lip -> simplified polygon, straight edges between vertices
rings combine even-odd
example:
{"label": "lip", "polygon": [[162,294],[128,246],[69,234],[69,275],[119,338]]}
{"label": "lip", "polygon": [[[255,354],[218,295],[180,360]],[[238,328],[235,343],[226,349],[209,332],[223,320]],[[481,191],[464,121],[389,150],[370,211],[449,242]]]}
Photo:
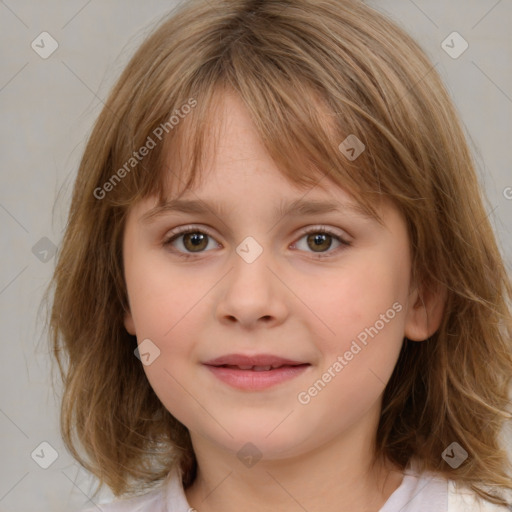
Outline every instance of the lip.
{"label": "lip", "polygon": [[[250,391],[254,391],[263,390],[294,378],[300,375],[310,367],[310,363],[289,359],[267,354],[262,354],[250,356],[239,354],[230,354],[207,361],[203,363],[210,372],[218,379],[234,388]],[[259,369],[247,369],[248,366],[259,367]],[[275,367],[270,369],[261,369],[261,367]],[[244,367],[246,369],[236,368],[238,366]]]}
{"label": "lip", "polygon": [[295,366],[309,363],[302,361],[293,360],[269,354],[257,354],[252,356],[241,354],[228,354],[205,362],[204,364],[211,366],[221,366],[225,365],[236,366],[281,366],[285,365],[290,366]]}

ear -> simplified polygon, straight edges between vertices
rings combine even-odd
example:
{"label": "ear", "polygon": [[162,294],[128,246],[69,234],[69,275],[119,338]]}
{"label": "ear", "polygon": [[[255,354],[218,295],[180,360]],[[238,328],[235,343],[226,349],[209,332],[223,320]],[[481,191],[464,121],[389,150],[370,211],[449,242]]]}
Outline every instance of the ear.
{"label": "ear", "polygon": [[135,325],[133,319],[131,312],[129,310],[125,312],[124,317],[124,325],[129,334],[134,335],[136,335]]}
{"label": "ear", "polygon": [[407,339],[414,341],[422,341],[426,340],[434,334],[438,329],[442,321],[444,309],[446,301],[446,289],[440,286],[432,287],[423,286],[415,288],[411,293],[408,310],[406,315],[405,330],[404,334]]}

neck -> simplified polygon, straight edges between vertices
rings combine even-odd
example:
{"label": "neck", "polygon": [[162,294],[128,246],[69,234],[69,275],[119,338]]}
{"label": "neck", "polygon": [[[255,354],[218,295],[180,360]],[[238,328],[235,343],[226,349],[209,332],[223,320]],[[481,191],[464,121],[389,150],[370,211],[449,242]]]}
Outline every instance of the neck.
{"label": "neck", "polygon": [[189,505],[199,512],[234,512],[239,510],[265,512],[275,511],[320,510],[324,512],[378,512],[401,482],[404,474],[388,461],[373,462],[373,445],[368,432],[356,431],[349,435],[331,440],[312,450],[293,457],[268,460],[264,457],[251,467],[245,467],[233,453],[228,454],[223,450],[200,437],[192,436],[193,443],[198,463],[197,477],[194,482],[185,492]]}

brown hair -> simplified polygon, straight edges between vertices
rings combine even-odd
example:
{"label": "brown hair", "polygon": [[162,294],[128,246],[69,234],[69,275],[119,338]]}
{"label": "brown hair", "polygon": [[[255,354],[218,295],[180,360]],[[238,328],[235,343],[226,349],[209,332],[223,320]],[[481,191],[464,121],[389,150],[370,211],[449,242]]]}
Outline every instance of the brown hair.
{"label": "brown hair", "polygon": [[[138,49],[114,87],[92,131],[78,171],[68,221],[50,290],[54,292],[50,321],[51,343],[64,385],[61,416],[62,437],[73,456],[118,496],[141,493],[159,484],[176,463],[183,469],[185,488],[194,480],[196,463],[187,428],[170,415],[154,393],[134,352],[137,339],[126,332],[122,319],[128,304],[122,264],[122,237],[127,211],[137,201],[152,194],[163,200],[166,186],[179,184],[185,191],[199,179],[205,148],[211,141],[219,95],[228,90],[237,93],[245,104],[268,151],[286,177],[306,188],[325,178],[345,188],[377,218],[373,205],[378,197],[389,198],[404,215],[409,230],[414,278],[426,289],[445,289],[446,301],[442,325],[430,339],[418,344],[405,339],[394,373],[386,387],[375,450],[403,469],[413,456],[423,468],[469,486],[491,501],[505,503],[495,493],[512,487],[509,461],[498,437],[508,415],[508,390],[512,373],[511,286],[487,215],[472,160],[458,117],[434,67],[412,39],[383,16],[356,0],[228,0],[211,3],[191,0],[171,14]],[[455,440],[470,454],[456,470],[446,465],[440,454]],[[356,135],[367,147],[355,161],[349,160],[337,146],[350,134]]]}

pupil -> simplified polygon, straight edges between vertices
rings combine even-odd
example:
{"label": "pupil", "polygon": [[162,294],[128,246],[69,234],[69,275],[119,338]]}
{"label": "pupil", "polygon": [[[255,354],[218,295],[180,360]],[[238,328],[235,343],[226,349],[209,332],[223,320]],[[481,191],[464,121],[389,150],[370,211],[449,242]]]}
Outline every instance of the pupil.
{"label": "pupil", "polygon": [[191,235],[191,240],[194,245],[198,245],[201,243],[202,235],[198,234],[195,234]]}
{"label": "pupil", "polygon": [[[314,234],[316,235],[311,235],[308,237],[308,241],[313,241],[313,245],[312,249],[314,250],[319,249],[327,249],[331,246],[329,239],[330,235],[324,234]],[[321,251],[317,251],[315,252],[319,252]]]}
{"label": "pupil", "polygon": [[189,242],[192,246],[192,248],[205,248],[200,246],[203,244],[203,246],[206,239],[206,235],[199,233],[188,233],[190,234],[186,234],[184,241],[185,246],[187,246]]}

